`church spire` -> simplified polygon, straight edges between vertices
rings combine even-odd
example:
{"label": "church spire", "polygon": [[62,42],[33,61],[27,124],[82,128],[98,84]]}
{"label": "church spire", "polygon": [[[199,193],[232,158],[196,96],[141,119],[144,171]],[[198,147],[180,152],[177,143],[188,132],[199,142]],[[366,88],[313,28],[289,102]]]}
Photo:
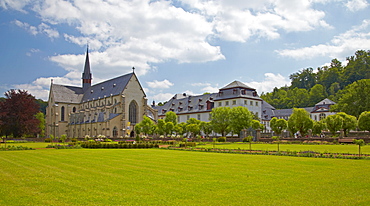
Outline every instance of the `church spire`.
{"label": "church spire", "polygon": [[87,47],[86,58],[84,67],[84,71],[82,75],[83,91],[86,91],[91,85],[92,75],[90,69],[89,57],[88,52],[88,45]]}

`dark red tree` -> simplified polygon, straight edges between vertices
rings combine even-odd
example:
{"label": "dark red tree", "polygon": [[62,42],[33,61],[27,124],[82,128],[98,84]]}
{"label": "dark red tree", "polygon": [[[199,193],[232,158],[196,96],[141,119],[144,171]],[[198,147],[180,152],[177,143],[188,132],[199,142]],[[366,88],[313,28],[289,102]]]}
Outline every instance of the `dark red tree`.
{"label": "dark red tree", "polygon": [[39,105],[35,102],[35,97],[30,94],[24,90],[15,90],[10,90],[5,93],[6,98],[4,102],[0,102],[0,133],[6,136],[12,135],[15,137],[20,137],[23,135],[33,135],[39,133],[39,127],[38,129],[39,120],[35,116],[39,111]]}

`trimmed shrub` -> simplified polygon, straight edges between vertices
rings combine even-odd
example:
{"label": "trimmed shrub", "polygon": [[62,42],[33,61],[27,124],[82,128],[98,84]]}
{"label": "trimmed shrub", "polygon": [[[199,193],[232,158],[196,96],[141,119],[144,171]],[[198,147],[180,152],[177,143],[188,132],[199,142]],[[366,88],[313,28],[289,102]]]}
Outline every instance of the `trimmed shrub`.
{"label": "trimmed shrub", "polygon": [[226,142],[226,137],[218,137],[217,141],[220,142]]}

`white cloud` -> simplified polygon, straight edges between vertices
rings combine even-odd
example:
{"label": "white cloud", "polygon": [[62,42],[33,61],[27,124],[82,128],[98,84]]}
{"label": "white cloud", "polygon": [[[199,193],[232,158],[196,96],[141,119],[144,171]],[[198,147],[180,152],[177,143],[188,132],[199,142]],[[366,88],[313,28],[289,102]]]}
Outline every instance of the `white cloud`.
{"label": "white cloud", "polygon": [[146,82],[150,88],[160,88],[162,89],[169,88],[174,85],[174,84],[166,79],[162,81],[155,80],[152,82]]}
{"label": "white cloud", "polygon": [[45,34],[47,36],[52,39],[58,38],[59,37],[59,33],[57,30],[53,29],[48,25],[44,23],[39,24],[36,28],[36,26],[32,26],[27,23],[19,21],[20,20],[14,20],[13,23],[18,26],[24,29],[33,35],[41,34]]}
{"label": "white cloud", "polygon": [[271,92],[275,87],[279,87],[278,88],[286,85],[289,86],[290,84],[290,80],[280,74],[266,73],[265,74],[265,79],[260,82],[256,82],[256,81],[245,83],[247,85],[251,87],[256,89],[256,91],[260,94],[263,92]]}
{"label": "white cloud", "polygon": [[164,102],[169,100],[170,99],[174,96],[174,94],[168,93],[159,93],[155,95],[149,97],[149,99],[151,99],[156,102],[156,104],[160,102]]}
{"label": "white cloud", "polygon": [[363,21],[361,25],[354,27],[346,32],[334,37],[329,43],[323,44],[315,45],[308,47],[299,48],[295,49],[277,50],[276,51],[279,55],[284,56],[291,57],[297,59],[311,59],[320,56],[329,56],[332,58],[344,59],[347,56],[354,53],[357,50],[367,50],[370,46],[370,34],[369,29],[370,23],[370,19],[368,19]]}
{"label": "white cloud", "polygon": [[355,12],[359,10],[365,9],[369,4],[366,0],[351,0],[344,4],[350,11]]}

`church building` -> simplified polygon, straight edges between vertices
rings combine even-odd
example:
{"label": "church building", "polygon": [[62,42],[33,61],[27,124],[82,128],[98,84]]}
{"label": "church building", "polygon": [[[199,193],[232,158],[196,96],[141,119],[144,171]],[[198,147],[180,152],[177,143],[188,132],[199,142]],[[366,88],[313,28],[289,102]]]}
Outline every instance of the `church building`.
{"label": "church building", "polygon": [[47,136],[53,135],[55,137],[59,137],[64,134],[71,138],[81,138],[87,136],[94,138],[100,135],[113,138],[129,136],[134,136],[134,126],[141,121],[144,115],[148,116],[153,120],[157,119],[157,111],[147,105],[147,100],[146,95],[135,73],[133,67],[133,72],[93,85],[92,84],[92,76],[89,59],[89,54],[87,49],[83,74],[82,75],[82,87],[54,84],[52,81],[48,101],[48,106],[46,110],[46,132]]}

